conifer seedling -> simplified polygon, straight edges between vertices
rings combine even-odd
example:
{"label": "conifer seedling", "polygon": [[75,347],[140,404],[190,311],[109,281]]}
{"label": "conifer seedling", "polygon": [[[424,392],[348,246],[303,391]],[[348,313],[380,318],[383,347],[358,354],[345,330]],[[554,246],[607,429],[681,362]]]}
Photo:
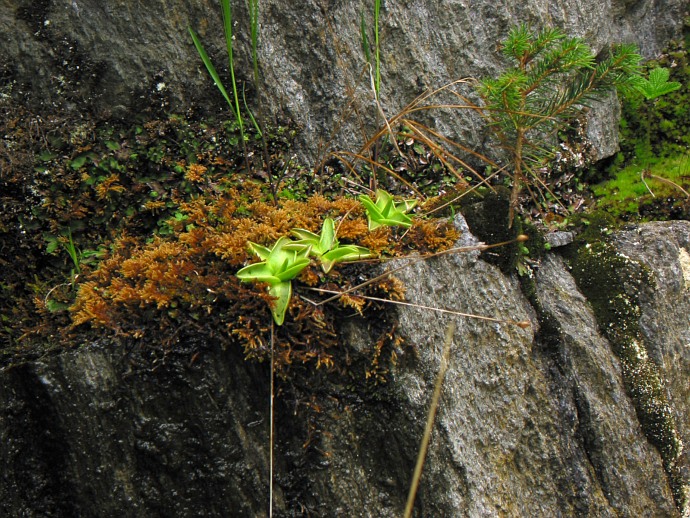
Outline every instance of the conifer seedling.
{"label": "conifer seedling", "polygon": [[511,167],[512,186],[510,220],[511,225],[521,190],[526,186],[540,187],[543,183],[538,171],[545,161],[553,156],[555,150],[548,139],[594,101],[617,89],[625,94],[634,91],[639,83],[640,59],[636,46],[629,44],[614,45],[596,55],[582,39],[568,37],[559,29],[549,27],[534,33],[524,24],[511,30],[501,47],[503,53],[513,66],[497,78],[490,78],[479,81],[477,90],[483,101],[482,114],[506,154]]}

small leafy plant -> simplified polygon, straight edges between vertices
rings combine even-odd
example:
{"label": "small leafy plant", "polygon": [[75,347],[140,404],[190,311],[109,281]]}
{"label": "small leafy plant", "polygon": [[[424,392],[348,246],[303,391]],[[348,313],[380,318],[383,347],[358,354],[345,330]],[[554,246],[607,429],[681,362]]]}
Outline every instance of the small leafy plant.
{"label": "small leafy plant", "polygon": [[355,245],[340,245],[336,237],[334,222],[332,218],[326,218],[323,224],[321,234],[316,234],[304,229],[293,229],[292,232],[299,240],[293,243],[310,247],[310,255],[319,258],[324,273],[329,273],[336,263],[350,261],[367,258],[373,255],[369,249]]}
{"label": "small leafy plant", "polygon": [[652,100],[661,96],[677,90],[681,88],[681,83],[673,81],[668,81],[671,72],[667,69],[658,67],[650,71],[649,75],[649,79],[639,78],[636,85],[636,89],[648,100]]}
{"label": "small leafy plant", "polygon": [[275,323],[279,326],[283,324],[286,312],[292,293],[292,281],[309,263],[310,246],[296,243],[285,237],[281,237],[270,249],[252,242],[247,243],[251,250],[264,261],[249,265],[236,272],[237,277],[244,281],[253,281],[264,282],[268,284],[268,291],[270,295],[276,298],[271,310]]}
{"label": "small leafy plant", "polygon": [[479,82],[477,90],[483,101],[481,112],[500,144],[507,153],[511,171],[512,183],[510,224],[524,186],[540,189],[545,186],[537,169],[553,155],[556,149],[548,144],[548,138],[564,126],[592,102],[617,89],[625,93],[633,91],[639,84],[640,63],[641,57],[634,45],[626,44],[612,46],[597,56],[582,39],[567,37],[560,29],[548,28],[533,33],[525,24],[513,29],[502,44],[502,52],[514,66],[496,78],[483,79]]}
{"label": "small leafy plant", "polygon": [[373,230],[382,226],[400,226],[408,228],[412,225],[412,219],[407,214],[416,204],[417,200],[405,200],[401,202],[395,202],[392,196],[385,191],[377,189],[377,195],[375,203],[368,195],[362,195],[358,198],[364,206],[367,212],[369,230]]}

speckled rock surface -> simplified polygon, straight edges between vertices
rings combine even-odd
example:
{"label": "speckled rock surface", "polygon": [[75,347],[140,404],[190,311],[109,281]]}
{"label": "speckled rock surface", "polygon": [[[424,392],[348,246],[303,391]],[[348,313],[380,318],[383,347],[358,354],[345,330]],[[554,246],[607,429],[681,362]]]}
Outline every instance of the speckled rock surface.
{"label": "speckled rock surface", "polygon": [[[416,516],[687,516],[689,507],[677,507],[659,450],[646,438],[613,346],[603,337],[594,313],[559,255],[552,253],[545,258],[535,275],[534,310],[516,279],[482,260],[476,252],[418,262],[396,274],[406,285],[409,302],[492,318],[532,321],[531,328],[409,307],[396,308],[399,332],[407,339],[386,385],[364,385],[319,371],[318,393],[295,399],[291,384],[306,382],[296,379],[280,384],[276,405],[274,516],[401,516],[441,356],[446,325],[453,318],[457,323],[439,408],[417,500]],[[5,467],[0,482],[0,514],[8,516],[266,516],[268,511],[268,369],[242,361],[239,351],[219,350],[211,344],[180,344],[164,356],[153,360],[125,343],[102,342],[0,370],[0,458]],[[659,371],[678,438],[687,444],[689,406],[687,380],[690,372],[687,299],[690,222],[640,225],[612,236],[615,248],[653,271],[654,284],[639,301],[644,345]],[[351,351],[371,347],[376,339],[366,321],[355,319],[343,331]],[[683,452],[676,464],[687,486],[688,457]],[[463,246],[477,241],[465,232]]]}
{"label": "speckled rock surface", "polygon": [[[84,114],[94,111],[104,116],[127,117],[156,103],[160,109],[183,111],[193,104],[215,112],[228,109],[208,77],[186,30],[189,25],[196,28],[224,78],[227,74],[219,6],[212,0],[189,2],[154,0],[127,0],[114,3],[95,0],[1,0],[0,5],[0,37],[4,49],[0,61],[1,93],[28,97],[28,103],[46,107],[57,105]],[[501,62],[495,47],[513,25],[526,22],[534,26],[555,24],[571,34],[584,37],[597,51],[610,42],[637,42],[646,58],[656,56],[671,38],[679,38],[685,4],[684,0],[594,1],[527,0],[521,3],[453,0],[412,0],[381,3],[382,105],[389,117],[426,90],[463,77],[478,77],[495,73]],[[260,65],[263,79],[257,97],[250,80],[246,90],[251,104],[267,119],[295,119],[304,129],[298,153],[313,162],[331,148],[354,150],[363,142],[361,121],[374,120],[376,113],[361,47],[360,16],[373,24],[373,6],[352,0],[306,0],[297,5],[279,0],[260,1]],[[479,145],[483,140],[479,125],[466,114],[435,112],[429,121],[444,134]],[[232,2],[236,22],[236,74],[242,83],[252,77],[247,10],[244,2]],[[589,132],[600,157],[616,150],[615,104],[606,103]],[[359,116],[353,117],[348,107],[353,102]]]}

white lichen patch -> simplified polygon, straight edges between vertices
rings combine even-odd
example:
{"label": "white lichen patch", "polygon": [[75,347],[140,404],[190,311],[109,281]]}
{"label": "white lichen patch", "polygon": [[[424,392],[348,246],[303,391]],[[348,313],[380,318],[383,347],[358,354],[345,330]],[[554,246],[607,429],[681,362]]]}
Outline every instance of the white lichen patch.
{"label": "white lichen patch", "polygon": [[646,347],[636,340],[632,340],[631,344],[633,348],[636,359],[640,361],[648,361],[648,355]]}
{"label": "white lichen patch", "polygon": [[690,290],[690,254],[683,248],[681,248],[678,258],[681,268],[686,289]]}

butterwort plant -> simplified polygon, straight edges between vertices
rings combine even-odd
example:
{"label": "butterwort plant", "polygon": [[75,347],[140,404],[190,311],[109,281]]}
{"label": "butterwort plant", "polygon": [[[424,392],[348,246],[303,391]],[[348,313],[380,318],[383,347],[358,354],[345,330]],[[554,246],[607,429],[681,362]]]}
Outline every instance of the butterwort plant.
{"label": "butterwort plant", "polygon": [[323,270],[326,273],[330,272],[334,265],[339,262],[346,262],[370,257],[373,255],[368,248],[355,245],[341,245],[336,238],[336,232],[333,218],[326,218],[323,223],[321,233],[316,234],[304,229],[293,229],[292,233],[299,239],[293,243],[310,247],[310,255],[319,259]]}
{"label": "butterwort plant", "polygon": [[381,226],[400,226],[408,228],[412,225],[412,218],[407,214],[416,204],[418,200],[404,200],[400,202],[396,202],[390,194],[380,189],[376,189],[376,201],[374,201],[367,195],[360,195],[359,200],[364,206],[367,213],[369,230],[373,230]]}
{"label": "butterwort plant", "polygon": [[275,323],[279,326],[283,324],[292,293],[292,281],[310,262],[309,255],[311,246],[297,243],[286,237],[281,237],[270,249],[261,245],[252,242],[248,242],[249,249],[263,261],[246,266],[239,270],[236,275],[241,281],[265,282],[268,286],[268,293],[275,298],[271,310]]}

